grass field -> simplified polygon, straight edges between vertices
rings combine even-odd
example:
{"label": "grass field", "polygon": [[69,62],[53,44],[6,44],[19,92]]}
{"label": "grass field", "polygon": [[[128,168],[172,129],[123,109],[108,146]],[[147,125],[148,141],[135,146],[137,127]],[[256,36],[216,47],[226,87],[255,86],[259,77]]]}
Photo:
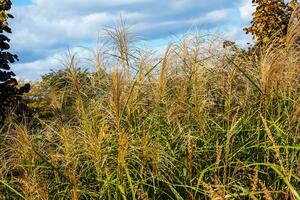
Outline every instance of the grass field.
{"label": "grass field", "polygon": [[[253,57],[232,43],[222,47],[222,42],[214,36],[205,37],[195,34],[187,35],[179,41],[171,42],[162,56],[136,47],[131,41],[131,36],[124,27],[106,30],[111,42],[106,47],[115,51],[96,50],[92,59],[82,60],[79,55],[68,54],[64,63],[67,68],[44,76],[42,81],[35,83],[31,92],[27,97],[31,107],[38,111],[32,119],[25,119],[20,123],[14,117],[10,117],[1,131],[0,156],[0,199],[140,199],[144,200],[157,199],[211,199],[215,200],[230,199],[300,199],[300,54],[299,47],[300,21],[294,21],[290,25],[286,44],[279,46],[269,44]],[[87,64],[95,70],[83,70]]]}

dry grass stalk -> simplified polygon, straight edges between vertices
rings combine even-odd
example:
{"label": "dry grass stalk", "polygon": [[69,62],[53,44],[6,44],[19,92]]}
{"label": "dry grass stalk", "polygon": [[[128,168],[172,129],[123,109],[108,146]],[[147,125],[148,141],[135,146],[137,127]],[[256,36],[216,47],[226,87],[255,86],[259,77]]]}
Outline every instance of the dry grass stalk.
{"label": "dry grass stalk", "polygon": [[277,148],[278,146],[274,138],[265,118],[262,115],[260,116],[263,122],[263,123],[265,130],[266,133],[274,148],[273,149],[273,150],[275,154],[275,156],[279,162],[283,173],[286,174],[286,171],[284,167],[284,163],[281,157],[281,154],[279,149]]}
{"label": "dry grass stalk", "polygon": [[259,175],[258,177],[259,173],[259,169],[258,171],[259,167],[257,166],[256,166],[254,171],[254,175],[251,177],[253,177],[252,180],[252,187],[251,191],[252,193],[256,193],[258,188],[259,180]]}
{"label": "dry grass stalk", "polygon": [[273,200],[272,196],[270,192],[266,186],[265,183],[264,184],[261,180],[260,182],[260,186],[261,185],[264,197],[265,200]]}
{"label": "dry grass stalk", "polygon": [[189,132],[187,136],[187,145],[186,158],[187,156],[186,163],[188,171],[188,176],[190,183],[191,184],[192,184],[191,181],[193,169],[193,160],[194,152],[195,144],[194,146],[193,135],[192,137],[191,132]]}
{"label": "dry grass stalk", "polygon": [[216,148],[216,160],[215,164],[216,174],[218,175],[220,174],[220,170],[219,168],[221,160],[222,152],[223,149],[221,145],[220,146],[218,141],[217,139]]}
{"label": "dry grass stalk", "polygon": [[121,180],[123,176],[126,163],[126,156],[128,152],[129,142],[129,138],[127,133],[125,132],[120,132],[118,138],[118,161],[117,159],[118,167],[118,176],[119,176]]}
{"label": "dry grass stalk", "polygon": [[140,142],[141,146],[141,173],[144,174],[144,171],[146,167],[148,160],[150,156],[149,155],[151,154],[150,150],[149,137],[149,133],[147,133],[143,135]]}
{"label": "dry grass stalk", "polygon": [[225,164],[224,169],[224,180],[223,184],[226,184],[228,173],[227,168],[228,170],[228,160],[231,149],[231,144],[232,138],[234,135],[236,130],[235,130],[238,124],[239,124],[239,120],[237,120],[237,112],[233,119],[229,130],[227,131],[226,138],[226,142],[224,152],[224,160]]}

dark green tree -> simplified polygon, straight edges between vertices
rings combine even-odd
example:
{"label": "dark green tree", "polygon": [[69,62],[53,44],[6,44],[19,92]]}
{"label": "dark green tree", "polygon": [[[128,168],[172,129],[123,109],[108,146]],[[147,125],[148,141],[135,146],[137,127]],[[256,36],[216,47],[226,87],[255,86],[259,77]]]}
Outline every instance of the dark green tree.
{"label": "dark green tree", "polygon": [[24,105],[22,102],[22,95],[30,90],[30,85],[26,83],[23,87],[18,87],[18,81],[14,78],[15,74],[11,70],[9,64],[13,63],[18,60],[17,55],[12,54],[8,51],[10,48],[9,42],[10,40],[4,33],[11,33],[11,29],[8,24],[8,19],[14,17],[7,12],[11,9],[12,4],[10,0],[0,0],[0,124],[2,123],[9,112],[14,111],[18,113],[22,112]]}

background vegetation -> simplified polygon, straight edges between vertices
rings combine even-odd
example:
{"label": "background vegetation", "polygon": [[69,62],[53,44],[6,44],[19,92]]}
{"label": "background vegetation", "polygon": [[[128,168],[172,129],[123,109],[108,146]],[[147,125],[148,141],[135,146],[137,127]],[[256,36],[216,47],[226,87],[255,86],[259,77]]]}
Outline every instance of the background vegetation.
{"label": "background vegetation", "polygon": [[[114,29],[107,29],[108,46],[91,52],[91,58],[83,60],[78,54],[69,53],[64,63],[66,68],[43,76],[41,81],[33,85],[31,92],[24,97],[36,115],[29,117],[24,117],[21,123],[17,122],[13,114],[9,116],[1,130],[0,149],[0,199],[192,199],[211,199],[215,200],[230,199],[300,199],[300,59],[299,42],[300,32],[299,7],[295,2],[288,7],[285,31],[275,29],[266,41],[264,33],[248,31],[253,34],[256,44],[248,50],[241,49],[232,42],[219,39],[213,36],[205,37],[197,34],[187,35],[179,41],[171,42],[162,56],[157,56],[153,53],[134,46],[134,38],[123,24]],[[269,26],[259,26],[257,17],[253,22],[253,27],[269,28]],[[94,70],[89,70],[83,66],[92,66]],[[261,11],[259,6],[254,15]],[[265,3],[274,1],[260,1]]]}

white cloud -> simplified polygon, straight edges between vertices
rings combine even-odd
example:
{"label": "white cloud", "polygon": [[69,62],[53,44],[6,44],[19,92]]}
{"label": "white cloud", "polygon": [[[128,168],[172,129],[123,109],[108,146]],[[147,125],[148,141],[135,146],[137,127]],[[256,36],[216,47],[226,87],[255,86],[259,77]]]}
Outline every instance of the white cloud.
{"label": "white cloud", "polygon": [[18,79],[25,79],[25,80],[29,78],[33,80],[37,80],[40,79],[40,76],[50,71],[50,69],[57,69],[59,66],[59,56],[61,55],[56,54],[54,55],[52,55],[44,59],[34,60],[36,61],[26,63],[22,63],[14,64],[12,67],[14,71],[16,71],[17,76],[18,74]]}
{"label": "white cloud", "polygon": [[215,10],[206,14],[202,19],[202,23],[205,23],[207,20],[208,22],[221,21],[228,20],[229,16],[229,10],[225,9],[220,9],[222,10]]}
{"label": "white cloud", "polygon": [[49,7],[49,5],[54,7],[58,7],[58,6],[66,8],[70,7],[74,7],[74,5],[81,7],[97,5],[108,5],[112,6],[121,5],[126,5],[136,3],[140,3],[149,2],[152,0],[90,0],[86,1],[80,0],[50,0],[52,1],[46,0],[33,0],[33,3],[39,6],[44,7]]}
{"label": "white cloud", "polygon": [[255,8],[251,2],[250,0],[245,0],[243,4],[239,9],[241,20],[245,22],[250,21],[252,17],[252,13],[254,12]]}
{"label": "white cloud", "polygon": [[55,70],[59,69],[64,68],[67,66],[67,61],[69,54],[71,55],[75,55],[75,56],[78,61],[79,67],[83,64],[85,60],[91,57],[91,51],[88,49],[83,48],[79,47],[75,47],[67,51],[62,51],[52,54],[45,58],[36,60],[31,62],[21,63],[17,63],[12,65],[12,69],[18,74],[17,78],[19,79],[28,80],[29,77],[32,80],[39,80],[43,74],[49,73],[51,70]]}
{"label": "white cloud", "polygon": [[154,23],[148,22],[144,22],[137,24],[134,26],[134,30],[138,32],[144,32],[149,30],[159,29],[163,31],[168,30],[169,30],[171,34],[173,30],[174,32],[174,28],[175,26],[175,30],[180,29],[186,31],[190,28],[197,27],[204,25],[221,21],[223,21],[229,18],[228,10],[223,9],[225,10],[219,10],[213,11],[208,13],[203,16],[189,19],[185,20],[182,19],[178,20],[171,20],[158,22]]}
{"label": "white cloud", "polygon": [[224,35],[223,34],[224,39],[230,40],[234,39],[234,40],[237,44],[243,46],[244,48],[247,44],[247,43],[251,42],[251,36],[245,34],[243,30],[242,30],[240,26],[230,26],[232,27],[228,27],[228,28]]}
{"label": "white cloud", "polygon": [[[27,77],[36,77],[45,72],[51,67],[55,65],[55,57],[57,56],[69,47],[71,48],[79,45],[86,46],[95,44],[99,34],[105,26],[114,26],[119,20],[121,15],[125,19],[127,24],[133,27],[135,31],[150,40],[155,39],[164,38],[169,34],[176,34],[181,33],[192,27],[199,27],[202,29],[208,29],[220,26],[226,26],[226,21],[230,21],[230,13],[239,0],[234,1],[230,0],[212,0],[208,1],[200,0],[107,0],[33,0],[32,4],[25,6],[13,7],[13,14],[16,18],[11,21],[13,32],[11,46],[14,51],[18,52],[19,56],[24,63],[17,64],[18,72]],[[249,12],[248,4],[244,3],[240,8],[241,16],[242,20],[247,20],[249,16],[245,12]]]}

